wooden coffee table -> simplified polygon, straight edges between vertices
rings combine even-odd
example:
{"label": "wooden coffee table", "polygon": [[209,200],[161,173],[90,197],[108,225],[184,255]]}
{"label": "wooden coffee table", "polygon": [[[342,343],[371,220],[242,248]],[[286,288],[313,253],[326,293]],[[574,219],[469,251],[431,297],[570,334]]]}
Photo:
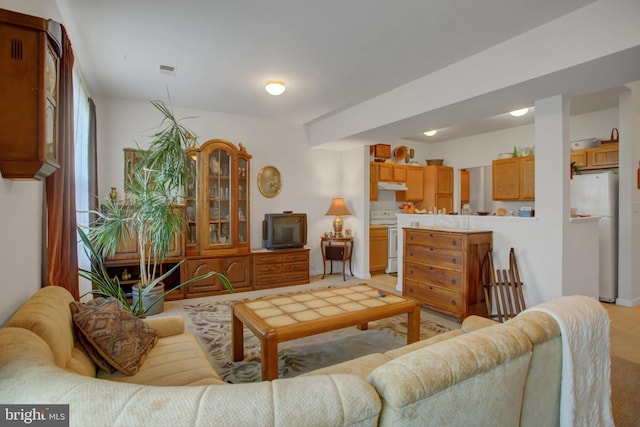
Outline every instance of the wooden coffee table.
{"label": "wooden coffee table", "polygon": [[326,289],[247,301],[238,303],[233,306],[232,324],[232,360],[237,361],[244,359],[244,344],[243,323],[261,340],[262,380],[278,379],[278,343],[314,335],[355,325],[361,330],[367,330],[368,322],[406,313],[408,317],[407,344],[419,341],[420,331],[420,305],[414,300],[386,292],[381,295],[379,290],[368,285],[363,284],[354,286]]}

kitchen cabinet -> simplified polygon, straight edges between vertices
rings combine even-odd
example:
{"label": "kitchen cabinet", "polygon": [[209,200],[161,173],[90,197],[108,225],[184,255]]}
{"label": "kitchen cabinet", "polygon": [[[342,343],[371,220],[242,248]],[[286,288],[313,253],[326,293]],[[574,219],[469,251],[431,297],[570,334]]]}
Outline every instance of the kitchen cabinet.
{"label": "kitchen cabinet", "polygon": [[370,196],[369,194],[370,201],[378,201],[378,178],[379,168],[377,163],[373,162],[370,165]]}
{"label": "kitchen cabinet", "polygon": [[470,174],[468,170],[462,169],[460,172],[460,203],[469,203],[470,199]]}
{"label": "kitchen cabinet", "polygon": [[384,162],[378,164],[378,180],[385,182],[406,182],[406,166],[404,165]]}
{"label": "kitchen cabinet", "polygon": [[457,231],[440,229],[414,228],[404,228],[403,269],[403,295],[417,299],[420,303],[433,310],[455,317],[460,321],[471,315],[487,316],[487,312],[481,280],[481,264],[484,257],[492,246],[492,232],[475,230]]}
{"label": "kitchen cabinet", "polygon": [[371,226],[369,232],[369,256],[370,272],[371,274],[384,272],[387,267],[388,255],[387,256],[388,244],[388,227],[386,226]]}
{"label": "kitchen cabinet", "polygon": [[448,213],[453,211],[453,168],[446,166],[426,166],[424,169],[424,197],[422,201],[424,210],[430,207],[434,207],[440,210],[444,209]]}
{"label": "kitchen cabinet", "polygon": [[396,201],[416,202],[414,203],[422,202],[424,198],[424,166],[406,166],[406,178],[404,182],[407,186],[408,190],[396,192]]}
{"label": "kitchen cabinet", "polygon": [[580,170],[592,170],[618,168],[619,164],[619,143],[610,143],[594,148],[579,150],[572,150],[570,154],[570,161],[574,162],[578,165]]}
{"label": "kitchen cabinet", "polygon": [[0,9],[0,43],[1,48],[0,71],[0,130],[0,171],[4,179],[35,179],[42,180],[58,169],[58,123],[59,59],[62,54],[61,42],[62,32],[60,24],[53,21]]}
{"label": "kitchen cabinet", "polygon": [[494,160],[492,163],[492,190],[493,200],[498,201],[531,200],[535,199],[535,156],[526,156]]}

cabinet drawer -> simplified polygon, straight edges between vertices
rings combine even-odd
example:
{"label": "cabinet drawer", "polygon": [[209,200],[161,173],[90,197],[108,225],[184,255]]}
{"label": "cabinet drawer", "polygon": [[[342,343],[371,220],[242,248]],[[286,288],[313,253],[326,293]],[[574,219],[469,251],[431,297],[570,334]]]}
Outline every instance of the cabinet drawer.
{"label": "cabinet drawer", "polygon": [[417,264],[406,262],[405,267],[404,274],[407,279],[428,283],[430,285],[434,285],[453,290],[455,291],[462,290],[462,286],[463,276],[461,272],[457,270],[452,270],[424,264]]}
{"label": "cabinet drawer", "polygon": [[459,235],[445,233],[441,233],[434,231],[419,232],[413,231],[407,231],[405,240],[406,244],[412,244],[430,246],[430,247],[446,249],[455,249],[460,250],[462,247],[462,237]]}
{"label": "cabinet drawer", "polygon": [[436,286],[428,285],[412,280],[407,279],[405,282],[405,286],[403,292],[403,296],[413,297],[426,304],[453,313],[461,313],[463,302],[462,294],[458,292],[454,292],[443,289]]}
{"label": "cabinet drawer", "polygon": [[283,274],[283,281],[286,282],[295,282],[304,283],[308,282],[308,272],[306,271],[298,271],[294,272],[290,272]]}
{"label": "cabinet drawer", "polygon": [[294,263],[282,264],[281,267],[283,268],[280,270],[286,273],[296,272],[300,272],[307,273],[308,271],[308,264],[305,262],[297,262],[299,263]]}
{"label": "cabinet drawer", "polygon": [[264,255],[260,254],[262,255],[254,255],[254,259],[256,264],[259,265],[272,264],[276,263],[280,263],[284,260],[282,254],[270,254]]}
{"label": "cabinet drawer", "polygon": [[272,274],[279,273],[283,271],[283,264],[258,264],[260,265],[256,265],[255,271],[259,274]]}
{"label": "cabinet drawer", "polygon": [[279,285],[282,284],[283,280],[282,274],[276,274],[272,275],[264,275],[258,276],[255,280],[256,287],[257,286]]}
{"label": "cabinet drawer", "polygon": [[306,252],[300,253],[288,253],[282,254],[282,258],[283,262],[284,262],[308,261],[308,252],[304,251]]}
{"label": "cabinet drawer", "polygon": [[406,261],[426,264],[458,270],[462,270],[464,263],[464,255],[462,251],[457,250],[437,249],[434,247],[429,246],[407,245],[405,254],[406,258]]}

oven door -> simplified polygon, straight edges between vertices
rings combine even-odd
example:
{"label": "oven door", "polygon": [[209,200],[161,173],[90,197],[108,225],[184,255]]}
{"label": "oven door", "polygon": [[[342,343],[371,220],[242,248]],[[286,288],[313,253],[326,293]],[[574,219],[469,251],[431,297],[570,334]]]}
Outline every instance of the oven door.
{"label": "oven door", "polygon": [[388,274],[393,273],[397,273],[398,269],[398,229],[397,225],[393,225],[388,227],[388,257],[387,268],[384,272]]}

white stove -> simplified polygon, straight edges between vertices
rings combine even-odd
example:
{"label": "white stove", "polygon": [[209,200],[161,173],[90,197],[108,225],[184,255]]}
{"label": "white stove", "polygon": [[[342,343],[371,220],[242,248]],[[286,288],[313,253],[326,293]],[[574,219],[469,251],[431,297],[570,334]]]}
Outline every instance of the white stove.
{"label": "white stove", "polygon": [[396,214],[400,212],[394,210],[374,210],[370,212],[370,224],[387,225],[388,227],[388,237],[387,246],[388,250],[387,257],[387,267],[384,272],[388,274],[393,273],[397,273],[398,269],[398,238],[397,219]]}

